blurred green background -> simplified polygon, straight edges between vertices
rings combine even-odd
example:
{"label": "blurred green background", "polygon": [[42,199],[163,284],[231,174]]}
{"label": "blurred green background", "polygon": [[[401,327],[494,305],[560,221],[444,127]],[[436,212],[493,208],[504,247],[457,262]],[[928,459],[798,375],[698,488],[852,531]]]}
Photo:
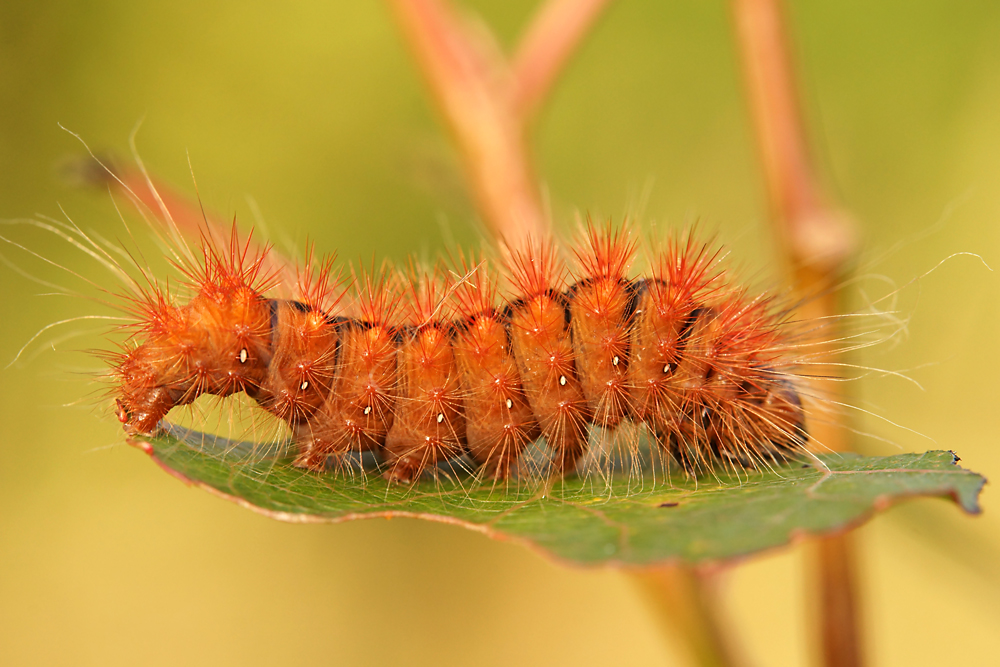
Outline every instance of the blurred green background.
{"label": "blurred green background", "polygon": [[[0,658],[2,664],[574,664],[671,664],[681,655],[662,635],[624,573],[563,569],[526,550],[454,528],[406,520],[315,526],[282,525],[181,485],[124,443],[117,423],[90,376],[101,364],[80,350],[106,345],[92,321],[47,331],[17,364],[0,372]],[[56,123],[78,133],[94,148],[128,155],[128,135],[139,120],[138,150],[153,172],[191,194],[188,153],[207,208],[253,221],[253,200],[278,247],[300,249],[307,237],[347,258],[424,256],[482,240],[445,136],[387,8],[379,2],[180,2],[5,2],[0,9],[0,217],[65,216],[109,239],[124,233],[108,194],[76,190],[59,177],[59,164],[83,148]],[[1000,268],[1000,5],[992,1],[792,2],[806,105],[828,181],[862,225],[865,252],[858,262],[867,279],[847,290],[856,304],[911,281],[954,252],[971,251]],[[641,209],[641,223],[673,227],[699,218],[725,242],[750,275],[773,284],[771,240],[725,2],[620,0],[609,11],[560,82],[537,127],[538,161],[556,220],[568,227],[576,211],[616,216]],[[924,388],[875,373],[851,387],[855,402],[903,427],[863,419],[866,452],[953,448],[974,471],[1000,476],[998,277],[973,260],[958,258],[903,290],[898,316],[908,321],[906,337],[858,356],[858,363],[905,371]],[[875,665],[991,664],[1000,649],[1000,509],[987,486],[982,517],[969,518],[942,501],[924,500],[892,510],[860,530],[865,625]],[[810,655],[807,545],[753,559],[730,572],[729,611],[739,638],[757,664],[804,664]],[[39,328],[65,317],[111,312],[95,303],[57,296],[7,266],[0,266],[0,365],[5,365]],[[109,276],[79,252],[25,227],[4,227],[1,233],[94,281]],[[536,3],[525,0],[469,1],[509,46]],[[3,244],[3,257],[30,274],[92,294],[87,285]]]}

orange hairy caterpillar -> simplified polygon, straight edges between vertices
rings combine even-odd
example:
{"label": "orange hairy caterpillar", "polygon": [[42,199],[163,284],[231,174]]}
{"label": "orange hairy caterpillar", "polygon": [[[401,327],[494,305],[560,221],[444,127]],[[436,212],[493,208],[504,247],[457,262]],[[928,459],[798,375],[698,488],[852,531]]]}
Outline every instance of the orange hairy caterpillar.
{"label": "orange hairy caterpillar", "polygon": [[495,269],[461,260],[462,272],[359,272],[345,289],[327,261],[314,276],[311,255],[299,277],[295,301],[267,297],[273,280],[262,271],[268,250],[253,254],[233,236],[227,249],[204,241],[202,260],[182,268],[195,296],[180,306],[154,286],[131,297],[131,309],[139,321],[121,353],[111,356],[117,416],[129,434],[151,433],[173,407],[189,404],[202,394],[225,396],[243,392],[291,428],[298,466],[317,471],[342,463],[349,454],[371,450],[383,459],[388,479],[410,483],[431,467],[467,454],[489,478],[510,478],[529,445],[544,437],[558,474],[571,473],[587,452],[591,428],[614,428],[627,421],[647,426],[662,451],[692,473],[710,470],[717,464],[753,467],[783,460],[802,450],[808,438],[787,318],[768,297],[751,295],[727,282],[718,253],[688,237],[668,243],[655,254],[648,277],[628,276],[637,249],[627,230],[587,226],[571,272],[563,267],[552,243],[534,243],[506,254],[503,269],[511,293],[502,295]]}

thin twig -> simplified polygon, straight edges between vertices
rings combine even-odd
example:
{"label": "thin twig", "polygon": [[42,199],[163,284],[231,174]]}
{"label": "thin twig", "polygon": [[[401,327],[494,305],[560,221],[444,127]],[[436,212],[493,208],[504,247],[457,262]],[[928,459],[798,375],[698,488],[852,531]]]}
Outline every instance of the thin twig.
{"label": "thin twig", "polygon": [[[841,310],[835,290],[857,245],[856,232],[848,215],[833,206],[822,190],[809,149],[796,89],[780,0],[732,0],[736,33],[745,75],[747,92],[755,126],[776,234],[786,253],[796,291],[804,298],[800,317],[830,323]],[[846,534],[819,540],[816,549],[820,631],[824,664],[830,667],[862,665],[853,537]],[[849,449],[846,427],[829,420],[811,426],[811,436],[826,447],[836,450]],[[836,373],[837,354],[831,350],[825,356],[829,373]],[[826,386],[826,395],[837,390]],[[827,330],[828,339],[838,339]]]}
{"label": "thin twig", "polygon": [[779,0],[732,0],[736,30],[746,82],[746,87],[761,155],[773,218],[777,224],[776,229],[793,266],[809,266],[819,273],[837,276],[856,249],[856,234],[849,218],[832,206],[822,189],[808,148]]}
{"label": "thin twig", "polygon": [[862,644],[859,600],[857,600],[857,582],[855,544],[855,534],[848,532],[838,536],[817,540],[814,549],[816,576],[816,591],[821,617],[818,629],[823,664],[830,666],[858,666],[863,664],[861,650]]}

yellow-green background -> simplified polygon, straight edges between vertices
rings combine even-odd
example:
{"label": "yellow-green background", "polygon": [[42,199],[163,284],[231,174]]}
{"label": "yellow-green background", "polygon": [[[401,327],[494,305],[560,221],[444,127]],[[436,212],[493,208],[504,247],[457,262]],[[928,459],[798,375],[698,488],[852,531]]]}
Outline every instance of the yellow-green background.
{"label": "yellow-green background", "polygon": [[[671,664],[680,655],[660,634],[629,579],[619,572],[562,569],[523,549],[454,528],[403,520],[320,526],[282,525],[181,485],[123,442],[116,422],[88,374],[100,364],[77,350],[102,345],[99,335],[57,340],[96,327],[86,322],[51,331],[25,360],[0,374],[0,664],[589,664]],[[124,233],[108,195],[74,190],[58,178],[58,164],[82,148],[57,122],[78,133],[95,149],[127,153],[127,137],[140,118],[139,151],[153,171],[191,193],[187,153],[209,208],[249,221],[254,197],[277,244],[301,248],[307,236],[342,257],[402,257],[479,241],[449,146],[386,7],[378,2],[181,2],[5,2],[0,10],[0,218],[63,214],[111,239]],[[828,181],[862,224],[866,281],[850,291],[855,303],[886,291],[881,277],[904,285],[955,251],[973,251],[1000,269],[1000,6],[993,1],[792,2],[806,102]],[[774,274],[761,185],[724,2],[620,0],[596,29],[558,87],[537,128],[538,160],[556,218],[566,224],[576,210],[617,215],[635,209],[651,183],[641,222],[672,226],[701,218],[761,283]],[[861,530],[864,627],[876,665],[989,664],[1000,650],[1000,506],[987,486],[982,517],[970,519],[939,500],[893,510]],[[899,317],[909,320],[906,338],[859,357],[860,362],[909,372],[925,389],[876,374],[854,387],[857,403],[925,437],[871,420],[863,426],[895,444],[865,440],[868,452],[954,448],[972,469],[998,476],[999,278],[969,259],[957,259],[905,289]],[[808,657],[807,561],[800,546],[748,562],[730,573],[729,610],[739,637],[758,664],[802,664]],[[110,311],[87,301],[39,294],[47,290],[0,265],[0,361],[4,366],[36,331],[59,318]],[[82,254],[22,227],[1,232],[97,281],[109,278]],[[471,3],[510,45],[534,2],[497,0]],[[61,275],[4,244],[2,255],[33,274],[87,292],[83,279]]]}

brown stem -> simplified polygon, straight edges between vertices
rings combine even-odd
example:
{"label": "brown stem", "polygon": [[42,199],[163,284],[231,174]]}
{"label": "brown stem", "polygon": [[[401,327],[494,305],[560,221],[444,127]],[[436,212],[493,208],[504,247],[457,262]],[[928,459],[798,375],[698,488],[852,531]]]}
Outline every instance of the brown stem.
{"label": "brown stem", "polygon": [[722,615],[716,593],[717,573],[698,570],[685,565],[676,565],[650,568],[633,576],[641,589],[658,611],[666,629],[679,645],[686,647],[693,664],[705,667],[729,667],[744,664],[738,655],[725,628],[731,626]]}
{"label": "brown stem", "polygon": [[831,206],[823,193],[810,155],[799,104],[779,0],[733,0],[732,4],[741,59],[773,217],[777,223],[776,230],[794,266],[816,265],[823,274],[839,274],[844,263],[853,253],[856,243],[854,231],[848,219]]}
{"label": "brown stem", "polygon": [[[799,314],[802,319],[832,322],[841,311],[834,291],[856,246],[856,234],[849,217],[833,206],[823,192],[810,154],[797,94],[780,0],[732,0],[735,27],[775,229],[792,269],[795,289],[804,300]],[[820,630],[824,663],[831,667],[862,665],[862,651],[859,632],[853,540],[849,534],[818,540],[816,558],[818,575]],[[828,422],[811,424],[811,437],[823,446],[836,451],[850,448],[844,425]],[[828,362],[827,374],[836,377],[837,352],[828,345],[818,362]],[[811,389],[811,395],[827,395],[836,400],[837,391],[828,387]],[[836,340],[835,324],[824,331],[828,340]]]}
{"label": "brown stem", "polygon": [[853,532],[817,540],[815,545],[816,583],[819,605],[823,618],[818,629],[821,634],[819,638],[823,664],[832,666],[859,667],[863,664],[860,648],[862,644],[861,627],[859,620],[860,605],[857,599],[855,539]]}
{"label": "brown stem", "polygon": [[610,4],[610,0],[549,0],[536,14],[521,39],[511,60],[515,86],[513,105],[523,119],[531,119],[543,104],[560,72],[605,8]]}

